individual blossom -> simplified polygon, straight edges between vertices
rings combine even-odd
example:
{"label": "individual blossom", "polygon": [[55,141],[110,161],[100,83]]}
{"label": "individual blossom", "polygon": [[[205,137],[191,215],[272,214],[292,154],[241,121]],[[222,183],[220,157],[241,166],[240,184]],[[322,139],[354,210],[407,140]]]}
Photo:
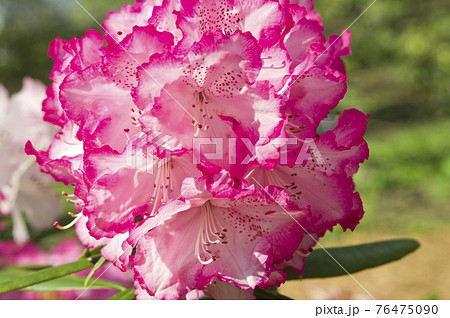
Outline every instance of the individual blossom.
{"label": "individual blossom", "polygon": [[[250,34],[237,32],[231,36],[227,36],[220,32],[205,34],[202,40],[194,44],[187,55],[181,58],[173,55],[156,55],[138,72],[139,82],[134,94],[135,100],[141,109],[145,109],[140,121],[146,129],[155,129],[173,137],[173,149],[192,149],[195,138],[232,138],[257,136],[257,139],[277,136],[284,122],[279,109],[281,100],[274,95],[274,90],[269,83],[255,83],[255,79],[262,66],[260,46]],[[236,133],[235,125],[241,126],[244,135],[239,137]]]}
{"label": "individual blossom", "polygon": [[[91,179],[91,183],[84,196],[80,196],[84,199],[83,212],[88,218],[87,226],[91,234],[98,239],[128,232],[135,224],[136,218],[143,218],[155,215],[160,205],[164,204],[170,200],[179,198],[181,194],[181,186],[184,179],[188,177],[200,177],[201,173],[192,162],[192,157],[187,154],[183,155],[160,158],[150,153],[146,153],[145,161],[134,167],[129,160],[130,153],[126,151],[120,154],[104,147],[86,154],[86,161],[91,166],[86,169],[86,177]],[[108,171],[101,171],[96,177],[94,169],[100,167],[102,163],[115,163],[108,166]],[[134,189],[131,193],[129,189]]]}
{"label": "individual blossom", "polygon": [[27,241],[29,237],[25,218],[29,221],[29,225],[35,229],[40,230],[50,227],[54,220],[60,214],[60,200],[58,195],[50,186],[52,179],[41,173],[33,158],[26,155],[24,149],[28,138],[32,137],[36,144],[42,146],[49,143],[55,130],[51,126],[42,123],[42,117],[41,104],[45,97],[45,86],[38,81],[26,77],[23,82],[23,89],[9,97],[5,88],[0,85],[0,160],[2,167],[0,174],[0,215],[13,217],[13,235],[16,242],[23,243]]}
{"label": "individual blossom", "polygon": [[255,168],[249,173],[248,178],[253,180],[259,185],[272,184],[283,188],[291,197],[291,201],[302,207],[310,206],[311,214],[304,227],[310,237],[303,240],[292,261],[288,263],[284,262],[280,268],[290,265],[300,274],[303,268],[303,260],[312,246],[316,244],[319,237],[323,236],[327,230],[332,230],[334,226],[339,224],[344,230],[349,229],[353,230],[360,220],[364,213],[360,197],[356,190],[352,177],[358,170],[359,164],[368,158],[368,147],[363,137],[368,116],[354,109],[344,111],[335,128],[327,131],[320,136],[306,140],[289,151],[288,161],[283,165],[278,165],[271,171]]}
{"label": "individual blossom", "polygon": [[[306,218],[308,211],[300,208],[289,202],[289,196],[283,190],[270,186],[255,192],[252,187],[245,189],[228,188],[228,195],[214,197],[206,189],[206,178],[196,180],[186,180],[183,198],[169,203],[161,207],[157,216],[143,220],[137,229],[131,233],[129,243],[136,246],[136,253],[132,258],[131,265],[136,274],[135,278],[142,288],[151,296],[161,299],[177,299],[193,289],[203,289],[216,278],[225,282],[232,283],[242,290],[249,290],[267,283],[271,272],[275,271],[272,267],[272,262],[280,262],[290,256],[295,250],[304,233],[297,223]],[[222,188],[229,186],[225,176],[220,184]]]}
{"label": "individual blossom", "polygon": [[[273,184],[286,190],[291,196],[291,200],[302,206],[311,206],[312,215],[311,224],[318,228],[333,226],[348,218],[349,224],[346,228],[353,228],[361,216],[359,211],[356,215],[351,214],[354,198],[352,176],[357,172],[360,163],[368,158],[368,149],[367,144],[362,137],[365,131],[367,116],[355,109],[344,111],[335,128],[327,131],[314,139],[312,136],[288,150],[287,162],[277,166],[271,171],[258,168],[254,169],[248,174],[247,178],[256,180],[262,184]],[[351,217],[355,217],[354,225],[350,225]],[[318,216],[314,215],[317,210]]]}

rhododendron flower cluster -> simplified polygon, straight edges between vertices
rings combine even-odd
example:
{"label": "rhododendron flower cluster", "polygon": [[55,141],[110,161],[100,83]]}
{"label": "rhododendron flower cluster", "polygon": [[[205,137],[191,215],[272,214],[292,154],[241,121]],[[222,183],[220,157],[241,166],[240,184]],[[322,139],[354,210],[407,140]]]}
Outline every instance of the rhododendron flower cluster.
{"label": "rhododendron flower cluster", "polygon": [[321,17],[313,9],[313,0],[220,0],[151,0],[124,6],[120,11],[109,13],[103,25],[104,34],[89,30],[82,39],[53,40],[49,53],[55,62],[43,107],[45,119],[60,128],[47,151],[37,150],[32,143],[27,143],[27,153],[35,155],[42,170],[62,182],[74,185],[74,193],[69,195],[79,211],[75,219],[77,235],[84,245],[91,248],[103,246],[102,255],[124,271],[130,267],[134,273],[137,299],[179,299],[200,292],[219,298],[253,298],[253,289],[278,286],[286,280],[284,268],[289,267],[301,275],[304,259],[319,238],[338,224],[344,229],[354,229],[363,215],[362,203],[351,178],[368,155],[368,149],[363,137],[368,116],[354,109],[344,111],[336,123],[319,136],[318,127],[346,93],[346,73],[341,57],[349,54],[350,35],[324,37]]}
{"label": "rhododendron flower cluster", "polygon": [[40,230],[51,227],[54,220],[60,213],[60,199],[56,192],[50,188],[52,178],[40,172],[32,157],[27,156],[24,150],[25,144],[30,136],[37,146],[42,147],[49,143],[57,130],[49,124],[42,123],[42,117],[41,104],[45,97],[45,86],[41,82],[26,77],[23,81],[23,89],[9,97],[5,88],[0,83],[0,162],[1,166],[0,173],[0,216],[11,216],[13,221],[13,232],[14,240],[18,243],[23,243],[27,241],[29,236],[25,219],[27,219],[30,226],[36,230]]}

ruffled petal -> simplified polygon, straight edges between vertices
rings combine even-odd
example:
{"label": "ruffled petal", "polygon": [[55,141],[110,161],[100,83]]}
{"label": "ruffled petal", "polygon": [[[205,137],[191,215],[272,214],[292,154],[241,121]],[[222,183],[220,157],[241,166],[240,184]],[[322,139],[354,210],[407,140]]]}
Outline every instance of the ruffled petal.
{"label": "ruffled petal", "polygon": [[290,260],[285,261],[280,264],[275,265],[276,268],[283,269],[289,267],[295,271],[296,275],[300,275],[303,271],[305,263],[305,258],[312,252],[312,248],[315,246],[320,235],[313,233],[309,233],[311,234],[305,235],[299,247],[295,252]]}
{"label": "ruffled petal", "polygon": [[251,175],[262,185],[273,184],[286,190],[300,207],[310,206],[312,215],[308,222],[308,231],[319,233],[326,229],[330,229],[337,224],[341,224],[345,228],[351,228],[363,216],[362,207],[353,193],[355,187],[351,177],[358,170],[359,164],[368,158],[368,150],[366,142],[362,139],[365,129],[367,116],[356,110],[345,111],[338,122],[337,127],[325,133],[314,141],[319,153],[315,153],[314,157],[298,148],[294,153],[297,163],[292,167],[279,165],[272,171],[258,169]]}
{"label": "ruffled petal", "polygon": [[294,67],[300,64],[306,60],[311,51],[311,45],[318,43],[324,43],[325,39],[322,34],[323,30],[322,26],[315,22],[304,18],[297,22],[295,26],[291,29],[289,33],[286,37],[284,41],[284,45],[287,50],[292,61]]}
{"label": "ruffled petal", "polygon": [[135,26],[132,33],[127,36],[119,43],[112,43],[107,47],[104,62],[105,67],[114,85],[130,90],[137,85],[136,72],[143,63],[147,63],[151,55],[168,51],[173,46],[173,35],[167,32],[159,32],[151,25],[140,27]]}
{"label": "ruffled petal", "polygon": [[65,78],[64,82],[61,85],[60,98],[63,108],[68,116],[80,127],[77,135],[80,140],[85,140],[93,137],[95,141],[101,145],[106,144],[115,149],[122,151],[125,145],[127,137],[124,130],[133,130],[134,126],[132,121],[130,111],[133,105],[129,90],[123,89],[113,84],[112,80],[98,65],[94,65],[80,72],[75,72]]}
{"label": "ruffled petal", "polygon": [[[87,226],[90,231],[91,235],[97,238],[108,237],[113,237],[117,234],[126,232],[130,228],[134,226],[135,218],[139,215],[143,215],[145,212],[150,210],[150,199],[153,188],[153,180],[149,177],[147,173],[137,171],[131,168],[122,168],[115,174],[103,176],[90,188],[84,212],[83,213],[89,218]],[[130,193],[130,189],[134,190]]]}
{"label": "ruffled petal", "polygon": [[119,42],[129,34],[131,33],[134,26],[144,26],[148,23],[148,19],[151,17],[154,7],[162,4],[162,0],[137,0],[134,5],[125,5],[118,11],[108,13],[106,20],[102,23],[102,29],[105,30],[105,38],[110,42]]}
{"label": "ruffled petal", "polygon": [[[289,100],[286,104],[286,112],[293,117],[291,120],[295,125],[300,126],[306,125],[307,128],[311,128],[315,130],[321,121],[326,118],[330,110],[334,108],[345,95],[347,88],[344,78],[337,78],[332,75],[327,74],[323,71],[314,67],[308,72],[295,80],[291,88]],[[301,119],[305,117],[309,118],[309,122],[305,122]],[[298,119],[295,116],[301,115]]]}
{"label": "ruffled petal", "polygon": [[136,279],[139,283],[150,295],[160,299],[177,299],[189,292],[197,287],[203,289],[208,282],[201,282],[201,272],[203,265],[196,259],[194,250],[198,232],[201,224],[201,212],[198,207],[197,209],[192,209],[185,213],[177,213],[176,216],[159,225],[145,235],[141,237],[136,248],[136,253],[132,260],[132,269],[135,271]]}
{"label": "ruffled petal", "polygon": [[74,71],[81,71],[93,64],[100,63],[103,57],[103,37],[96,30],[89,30],[80,40],[74,38],[66,42],[58,38],[53,41],[50,46],[48,55],[54,60],[54,65],[49,78],[54,81],[47,89],[47,98],[43,101],[42,109],[45,113],[44,120],[62,127],[67,120],[63,109],[59,100],[59,87],[65,77]]}

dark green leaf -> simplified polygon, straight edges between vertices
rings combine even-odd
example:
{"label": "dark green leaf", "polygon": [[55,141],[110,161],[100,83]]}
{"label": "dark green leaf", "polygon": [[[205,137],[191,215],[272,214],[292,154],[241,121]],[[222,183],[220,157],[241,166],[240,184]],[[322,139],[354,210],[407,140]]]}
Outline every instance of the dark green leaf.
{"label": "dark green leaf", "polygon": [[133,300],[135,299],[134,288],[128,288],[118,293],[110,298],[108,299],[111,300]]}
{"label": "dark green leaf", "polygon": [[[79,276],[68,276],[41,283],[26,288],[23,290],[40,291],[52,291],[75,290],[83,290],[87,288],[84,284],[85,280],[85,277]],[[95,282],[89,285],[89,289],[112,289],[120,291],[125,290],[125,287],[117,283],[105,280],[97,279]]]}
{"label": "dark green leaf", "polygon": [[33,271],[28,269],[25,269],[21,267],[8,267],[0,270],[0,283],[3,283],[11,280],[20,278],[28,275],[32,273],[33,273]]}
{"label": "dark green leaf", "polygon": [[[49,292],[69,290],[81,290],[86,289],[85,284],[84,286],[85,277],[79,276],[67,276],[33,285],[22,289],[24,290],[31,291]],[[13,279],[19,279],[29,275],[34,272],[30,270],[26,270],[22,268],[6,268],[0,271],[0,282],[9,281]],[[94,283],[90,285],[89,289],[112,289],[116,290],[121,291],[125,289],[125,287],[117,283],[109,281],[97,279]]]}
{"label": "dark green leaf", "polygon": [[20,266],[8,266],[0,269],[2,271],[16,270],[33,271],[40,270],[52,267],[52,265],[22,265]]}
{"label": "dark green leaf", "polygon": [[[339,276],[349,273],[353,273],[378,266],[398,260],[417,249],[420,245],[417,241],[410,239],[398,239],[396,240],[382,241],[373,243],[351,246],[334,248],[320,249],[314,250],[305,260],[305,267],[301,277],[304,278],[319,278]],[[288,276],[288,280],[299,279],[291,269],[284,269]]]}
{"label": "dark green leaf", "polygon": [[99,257],[100,256],[92,256],[88,258],[83,258],[75,262],[70,263],[55,267],[46,268],[38,271],[34,271],[22,277],[15,279],[11,279],[7,281],[0,283],[0,293],[3,293],[24,288],[44,282],[52,280],[85,270],[94,266]]}

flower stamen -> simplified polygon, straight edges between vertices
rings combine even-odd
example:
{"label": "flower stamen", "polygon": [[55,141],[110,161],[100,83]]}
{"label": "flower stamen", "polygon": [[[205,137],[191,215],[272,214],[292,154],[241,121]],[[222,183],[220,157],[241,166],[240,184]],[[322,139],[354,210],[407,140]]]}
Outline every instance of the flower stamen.
{"label": "flower stamen", "polygon": [[299,250],[294,251],[301,256],[304,257],[310,256],[309,255],[312,253],[310,252],[304,253],[299,251]]}
{"label": "flower stamen", "polygon": [[171,159],[172,158],[168,157],[163,159],[159,159],[157,163],[158,169],[155,180],[154,185],[154,190],[149,202],[153,204],[152,212],[150,212],[150,216],[154,216],[159,202],[165,204],[169,200],[169,196],[173,191],[173,180],[171,170]]}
{"label": "flower stamen", "polygon": [[195,250],[195,254],[198,260],[201,264],[206,265],[220,258],[219,251],[212,251],[210,248],[217,244],[221,244],[225,245],[228,244],[226,232],[228,231],[223,227],[213,212],[211,204],[208,202],[202,206],[202,221],[197,238],[196,243]]}
{"label": "flower stamen", "polygon": [[55,221],[53,226],[58,229],[61,230],[65,230],[70,228],[74,225],[75,225],[78,220],[80,219],[83,214],[82,213],[78,213],[75,217],[73,221],[68,224],[64,226],[58,225],[60,224],[56,221]]}
{"label": "flower stamen", "polygon": [[194,126],[194,136],[197,137],[201,130],[208,130],[211,125],[211,120],[215,117],[208,113],[208,108],[207,106],[208,102],[203,92],[199,92],[195,94],[195,103],[191,106],[195,109],[194,120],[191,121]]}
{"label": "flower stamen", "polygon": [[[65,143],[69,145],[77,146],[78,145],[82,144],[82,142],[81,141],[75,142],[71,142],[67,141],[64,137],[64,133],[63,132],[59,132],[58,134],[61,140]],[[75,137],[76,139],[76,136]]]}

